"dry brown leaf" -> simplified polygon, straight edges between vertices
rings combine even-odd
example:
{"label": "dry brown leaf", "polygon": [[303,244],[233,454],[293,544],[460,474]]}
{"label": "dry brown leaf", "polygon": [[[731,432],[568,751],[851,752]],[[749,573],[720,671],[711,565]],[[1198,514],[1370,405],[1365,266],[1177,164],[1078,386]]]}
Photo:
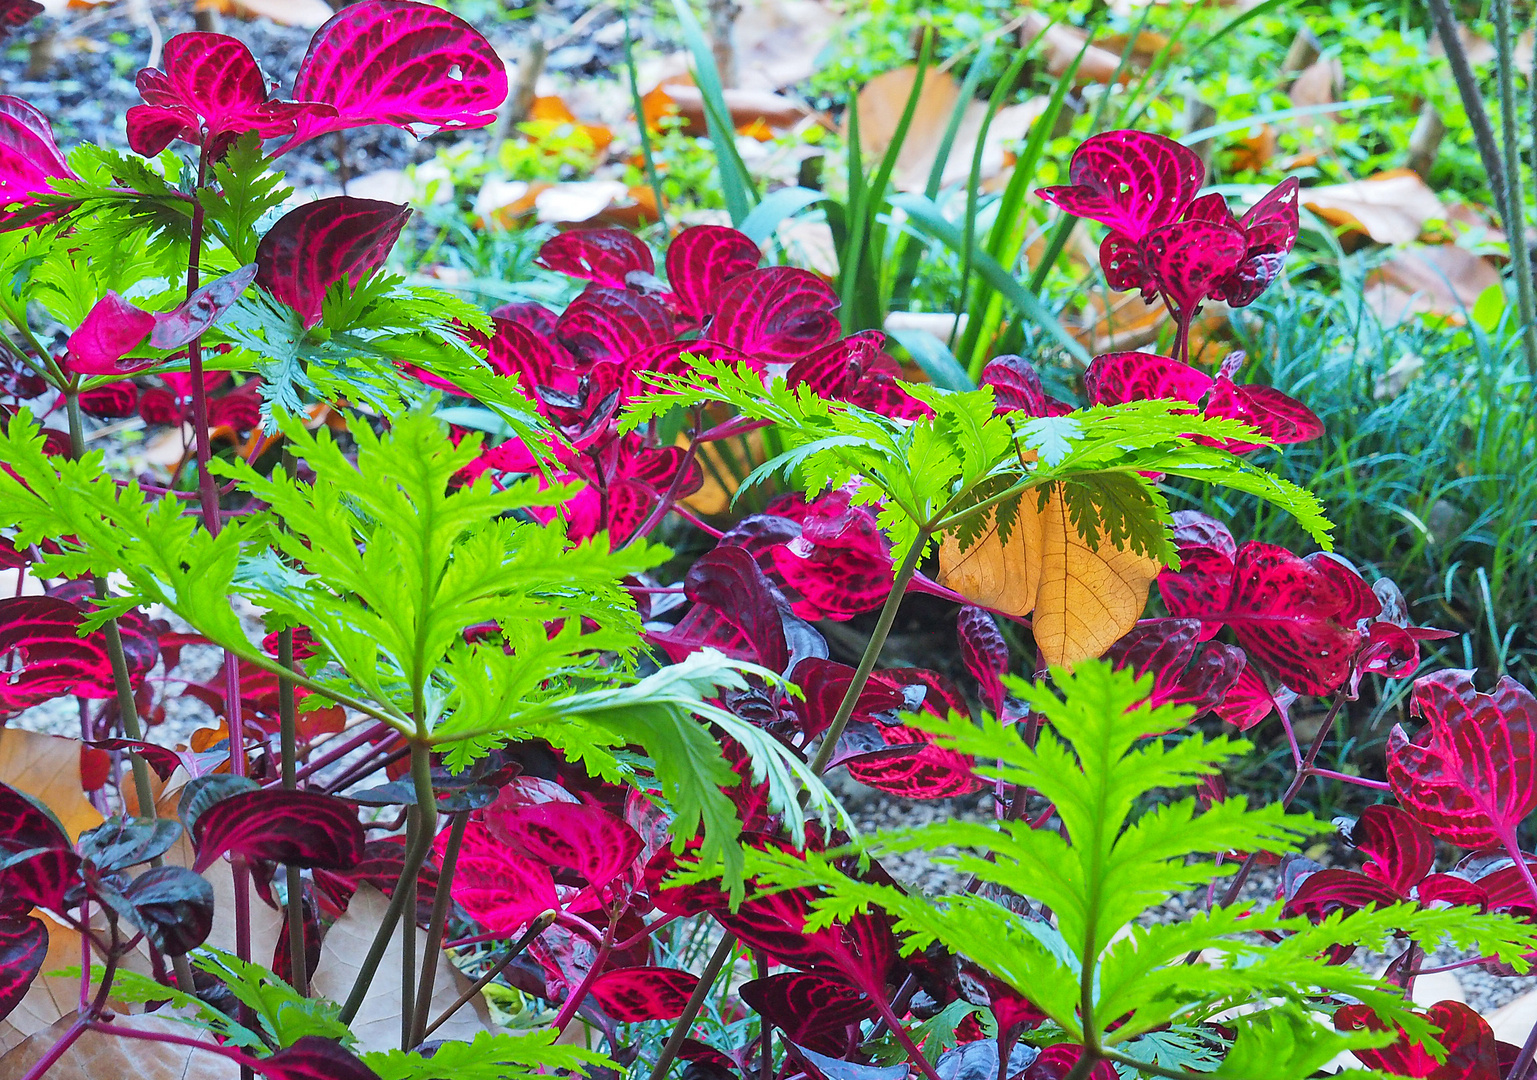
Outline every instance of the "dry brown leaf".
{"label": "dry brown leaf", "polygon": [[839,14],[821,0],[743,0],[733,28],[738,81],[743,88],[775,90],[802,82],[815,72],[815,61],[838,27]]}
{"label": "dry brown leaf", "polygon": [[[1315,62],[1301,72],[1291,86],[1288,95],[1293,107],[1319,106],[1341,101],[1344,90],[1344,69],[1338,58],[1325,58]],[[1326,113],[1308,119],[1302,122],[1314,124],[1331,120],[1330,114]]]}
{"label": "dry brown leaf", "polygon": [[1411,314],[1428,313],[1446,316],[1459,323],[1465,320],[1465,311],[1471,310],[1483,292],[1501,281],[1500,273],[1490,261],[1455,245],[1417,247],[1395,256],[1368,277],[1365,301],[1385,326],[1395,325]]}
{"label": "dry brown leaf", "polygon": [[[48,1080],[233,1080],[240,1075],[239,1065],[222,1055],[191,1046],[123,1037],[93,1030],[85,1031],[46,1073]],[[33,1035],[0,1058],[0,1080],[20,1080],[73,1024],[74,1013]],[[214,1045],[214,1036],[178,1022],[149,1015],[119,1017],[115,1022],[133,1030],[192,1038]]]}
{"label": "dry brown leaf", "polygon": [[80,833],[102,824],[103,817],[83,794],[80,767],[81,741],[38,733],[16,728],[0,728],[0,783],[5,783],[40,800],[56,815],[71,839],[76,840]]}
{"label": "dry brown leaf", "polygon": [[[1494,44],[1481,36],[1464,24],[1458,24],[1457,35],[1471,65],[1478,66],[1494,62],[1499,54]],[[1432,35],[1427,50],[1429,56],[1435,58],[1444,58],[1446,54],[1445,46],[1438,36]],[[1529,64],[1531,56],[1531,41],[1526,39],[1526,57]],[[1517,49],[1518,58],[1521,50]]]}
{"label": "dry brown leaf", "polygon": [[1018,617],[1034,612],[1033,633],[1042,661],[1069,667],[1087,658],[1098,656],[1133,627],[1146,606],[1148,592],[1162,565],[1154,558],[1113,547],[1103,536],[1094,552],[1071,522],[1060,489],[1054,488],[1043,510],[1037,510],[1036,495],[1026,492],[1007,546],[1000,541],[995,527],[962,554],[954,538],[946,538],[939,551],[940,582],[979,604]]}
{"label": "dry brown leaf", "polygon": [[[1114,79],[1120,66],[1120,54],[1093,44],[1084,52],[1084,44],[1088,40],[1086,32],[1076,27],[1057,22],[1040,13],[1031,11],[1025,14],[1020,26],[1019,39],[1021,48],[1028,48],[1044,33],[1043,47],[1048,73],[1056,77],[1064,74],[1083,50],[1084,54],[1075,76],[1075,82],[1079,84],[1091,82],[1108,83]],[[1121,75],[1123,83],[1129,78],[1129,70]]]}
{"label": "dry brown leaf", "polygon": [[[78,967],[82,959],[82,940],[78,931],[55,921],[45,913],[33,912],[45,924],[49,937],[48,949],[40,973],[17,1006],[0,1023],[0,1054],[4,1054],[38,1032],[46,1030],[60,1019],[73,1014],[79,1006],[79,977],[54,976],[47,973],[73,966]],[[140,974],[149,974],[152,968],[142,943],[139,948],[121,960],[121,966]],[[105,936],[107,929],[106,919],[98,912],[93,917],[91,925]],[[113,1002],[113,1009],[122,1008]]]}
{"label": "dry brown leaf", "polygon": [[1363,233],[1378,243],[1390,244],[1408,243],[1418,238],[1426,222],[1443,217],[1444,208],[1440,200],[1418,175],[1407,168],[1381,173],[1367,179],[1344,184],[1302,189],[1302,204],[1331,224]]}
{"label": "dry brown leaf", "polygon": [[324,0],[199,0],[193,8],[199,11],[213,10],[222,14],[246,19],[265,18],[279,25],[309,29],[319,28],[336,13]]}
{"label": "dry brown leaf", "polygon": [[[725,89],[722,94],[733,127],[740,130],[760,123],[773,130],[781,130],[793,127],[811,114],[811,110],[795,99],[765,90]],[[686,134],[702,137],[708,133],[702,93],[687,76],[674,76],[662,81],[642,98],[642,113],[649,127],[656,128],[662,116],[677,115],[685,121],[683,129]]]}
{"label": "dry brown leaf", "polygon": [[1162,568],[1157,558],[1114,547],[1101,533],[1097,550],[1092,550],[1070,520],[1059,488],[1054,490],[1042,515],[1041,587],[1035,610],[1033,634],[1041,659],[1050,664],[1070,667],[1084,659],[1101,656],[1114,642],[1133,628],[1146,607],[1148,591]]}
{"label": "dry brown leaf", "polygon": [[1274,128],[1265,123],[1255,132],[1246,136],[1237,144],[1228,148],[1230,154],[1229,167],[1234,171],[1259,171],[1269,164],[1277,149],[1277,138]]}
{"label": "dry brown leaf", "polygon": [[[345,1002],[390,902],[378,890],[364,884],[350,900],[347,912],[327,931],[312,984],[315,994]],[[402,993],[402,955],[398,931],[392,937],[359,1012],[351,1026],[362,1052],[399,1048]],[[493,1025],[484,998],[478,995],[435,1032],[434,1038],[467,1041]],[[440,951],[431,1009],[433,1020],[451,1005],[470,983]],[[419,957],[425,949],[426,932],[416,929],[416,949]]]}

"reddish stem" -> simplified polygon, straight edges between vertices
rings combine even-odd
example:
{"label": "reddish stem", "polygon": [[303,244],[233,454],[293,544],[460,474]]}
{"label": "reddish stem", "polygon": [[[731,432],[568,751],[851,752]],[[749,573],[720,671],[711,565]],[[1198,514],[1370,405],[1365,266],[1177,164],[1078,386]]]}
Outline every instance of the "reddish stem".
{"label": "reddish stem", "polygon": [[82,1017],[77,1019],[52,1047],[23,1075],[22,1080],[39,1080],[70,1048],[87,1029],[88,1022]]}
{"label": "reddish stem", "polygon": [[255,1069],[256,1059],[235,1048],[188,1036],[177,1035],[167,1032],[151,1032],[99,1021],[91,1021],[84,1025],[94,1031],[137,1040],[184,1046],[213,1053],[236,1062],[244,1069]]}
{"label": "reddish stem", "polygon": [[554,1022],[553,1026],[557,1032],[564,1032],[565,1028],[576,1015],[581,1004],[585,999],[607,960],[613,945],[613,938],[619,921],[627,905],[617,906],[590,967],[579,986],[568,996]]}

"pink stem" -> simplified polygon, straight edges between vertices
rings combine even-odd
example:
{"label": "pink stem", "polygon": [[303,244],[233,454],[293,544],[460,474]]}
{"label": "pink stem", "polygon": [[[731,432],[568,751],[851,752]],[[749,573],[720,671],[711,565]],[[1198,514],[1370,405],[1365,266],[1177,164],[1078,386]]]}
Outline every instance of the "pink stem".
{"label": "pink stem", "polygon": [[1391,791],[1391,786],[1387,782],[1379,781],[1325,769],[1313,768],[1306,771],[1311,776],[1336,780],[1357,786],[1379,791]]}
{"label": "pink stem", "polygon": [[1513,859],[1528,889],[1530,895],[1537,901],[1537,882],[1534,878],[1531,869],[1527,863],[1525,855],[1519,848],[1514,828],[1512,827],[1505,832],[1501,837],[1502,844]]}
{"label": "pink stem", "polygon": [[883,993],[869,995],[871,1000],[875,1003],[883,1020],[905,1050],[912,1064],[917,1066],[927,1080],[941,1080],[936,1070],[913,1042],[910,1035],[897,1018]]}
{"label": "pink stem", "polygon": [[39,1080],[70,1048],[87,1029],[87,1021],[81,1016],[71,1026],[31,1069],[23,1076],[21,1080]]}
{"label": "pink stem", "polygon": [[230,1059],[245,1068],[256,1068],[256,1059],[235,1048],[187,1036],[176,1035],[168,1032],[151,1032],[93,1020],[84,1025],[94,1031],[137,1040],[183,1046],[206,1051]]}
{"label": "pink stem", "polygon": [[581,1004],[585,999],[607,960],[612,948],[614,933],[624,908],[616,908],[617,913],[611,920],[589,970],[577,988],[568,996],[555,1020],[553,1025],[557,1032],[562,1032],[576,1014]]}

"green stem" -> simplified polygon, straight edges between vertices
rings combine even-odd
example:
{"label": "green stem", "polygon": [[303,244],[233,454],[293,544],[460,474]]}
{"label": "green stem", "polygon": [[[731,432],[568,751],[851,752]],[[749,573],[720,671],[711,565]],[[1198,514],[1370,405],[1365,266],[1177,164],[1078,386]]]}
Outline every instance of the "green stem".
{"label": "green stem", "polygon": [[388,907],[339,1016],[342,1023],[351,1023],[361,1008],[406,905],[408,897],[404,883],[415,879],[430,849],[436,822],[436,806],[430,767],[430,749],[421,743],[413,742],[411,748],[411,770],[416,792],[418,806],[422,808],[422,827],[413,843],[407,846],[401,873]]}
{"label": "green stem", "polygon": [[[396,890],[406,893],[404,912],[400,920],[401,976],[401,1051],[408,1051],[414,1044],[412,1038],[416,1025],[415,993],[417,989],[415,939],[418,896],[417,875],[411,875],[409,879],[403,878],[396,884]],[[420,842],[423,832],[421,806],[408,807],[407,847],[411,847]],[[423,957],[423,967],[433,967]]]}
{"label": "green stem", "polygon": [[454,875],[458,855],[469,819],[469,812],[462,812],[455,817],[444,852],[433,903],[416,1001],[415,1029],[408,1046],[419,1045],[426,1037],[428,1016],[433,993],[437,966],[436,960],[444,937]]}
{"label": "green stem", "polygon": [[[307,996],[308,984],[307,958],[303,904],[303,887],[302,870],[297,866],[285,866],[287,901],[286,907],[292,986],[302,996]],[[281,678],[278,684],[282,785],[285,790],[295,790],[297,786],[297,728],[295,687],[291,679]],[[293,637],[291,628],[279,631],[278,645],[279,663],[286,668],[294,668]]]}
{"label": "green stem", "polygon": [[916,572],[918,563],[932,533],[926,529],[919,532],[897,572],[891,589],[878,617],[876,625],[838,709],[811,764],[813,773],[821,774],[834,754],[837,744],[849,721],[858,700],[873,670],[889,634],[907,587]]}
{"label": "green stem", "polygon": [[1174,1080],[1204,1080],[1205,1075],[1186,1071],[1163,1068],[1113,1051],[1101,1050],[1098,1055],[1100,1059],[1129,1066],[1144,1074]]}
{"label": "green stem", "polygon": [[423,1040],[431,1035],[488,985],[555,921],[557,914],[554,910],[547,910],[534,919],[522,936],[492,967],[461,993],[460,997],[429,1025],[425,1028]]}
{"label": "green stem", "polygon": [[1506,182],[1503,218],[1516,279],[1518,306],[1529,377],[1533,380],[1533,391],[1537,393],[1537,301],[1534,296],[1530,257],[1526,241],[1526,224],[1523,203],[1524,186],[1521,181],[1521,150],[1517,125],[1518,102],[1515,86],[1515,60],[1510,0],[1494,0],[1493,13],[1496,25],[1502,136]]}
{"label": "green stem", "polygon": [[657,204],[658,221],[664,232],[668,230],[662,190],[655,164],[651,135],[646,123],[643,100],[639,90],[628,9],[624,14],[624,46],[629,89],[636,120],[647,180]]}

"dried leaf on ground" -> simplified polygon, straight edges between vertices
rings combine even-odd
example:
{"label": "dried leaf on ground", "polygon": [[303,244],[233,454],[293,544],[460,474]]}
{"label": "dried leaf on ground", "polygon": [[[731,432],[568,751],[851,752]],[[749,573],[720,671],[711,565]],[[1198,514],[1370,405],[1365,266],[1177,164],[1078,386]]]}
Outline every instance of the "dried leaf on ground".
{"label": "dried leaf on ground", "polygon": [[[48,933],[48,949],[38,976],[14,1010],[0,1021],[0,1055],[6,1054],[29,1037],[44,1031],[64,1017],[72,1016],[79,1006],[79,978],[52,975],[48,973],[81,964],[82,942],[78,931],[55,921],[45,913],[37,912],[35,916],[43,921]],[[149,959],[142,947],[125,958],[123,967],[141,974],[150,974]],[[106,929],[106,919],[97,914],[92,925],[104,933]],[[0,1057],[0,1076],[6,1076],[5,1059]]]}
{"label": "dried leaf on ground", "polygon": [[[315,993],[341,1002],[346,999],[390,902],[376,889],[363,884],[350,902],[346,914],[329,929],[322,944],[321,956],[312,984]],[[351,1026],[358,1039],[360,1051],[386,1050],[399,1047],[402,979],[402,953],[398,931],[391,938],[362,1007]],[[478,996],[435,1032],[435,1038],[466,1041],[491,1027],[490,1014],[483,997]],[[447,1009],[470,983],[440,951],[431,1009],[433,1020]],[[418,956],[425,950],[426,934],[418,928],[416,935]]]}
{"label": "dried leaf on ground", "polygon": [[[1055,77],[1064,74],[1083,50],[1084,54],[1075,76],[1075,81],[1080,84],[1091,82],[1107,83],[1114,79],[1120,64],[1120,54],[1093,44],[1084,52],[1084,43],[1088,40],[1086,32],[1074,26],[1055,21],[1043,14],[1031,11],[1024,14],[1019,31],[1019,40],[1021,48],[1028,48],[1044,33],[1045,37],[1041,43],[1048,72]],[[1129,71],[1122,74],[1122,82],[1128,78]]]}
{"label": "dried leaf on ground", "polygon": [[[745,89],[725,89],[722,95],[733,125],[739,131],[759,124],[776,131],[791,128],[812,113],[804,104],[792,98],[765,90]],[[642,113],[649,127],[656,129],[662,118],[671,115],[680,116],[685,122],[683,129],[687,134],[702,137],[708,134],[702,93],[687,76],[674,76],[663,81],[642,97]]]}
{"label": "dried leaf on ground", "polygon": [[802,82],[814,73],[818,56],[831,39],[839,24],[839,13],[823,0],[743,0],[734,27],[738,80],[743,88],[775,90]]}
{"label": "dried leaf on ground", "polygon": [[40,800],[56,815],[71,839],[76,840],[80,833],[102,824],[103,817],[83,794],[80,765],[82,744],[77,740],[42,734],[17,728],[0,728],[0,781]]}
{"label": "dried leaf on ground", "polygon": [[1052,492],[1043,511],[1038,509],[1034,493],[1021,499],[1018,516],[1007,544],[1002,542],[995,527],[963,554],[954,538],[946,538],[940,549],[940,583],[959,592],[976,603],[1017,617],[1034,612],[1033,632],[1041,658],[1049,664],[1069,666],[1100,654],[1133,627],[1145,608],[1148,591],[1162,566],[1155,558],[1116,548],[1101,536],[1095,552],[1072,524],[1059,489]]}
{"label": "dried leaf on ground", "polygon": [[[1325,58],[1315,62],[1301,72],[1287,93],[1292,105],[1299,108],[1331,104],[1342,100],[1345,86],[1345,74],[1341,62],[1336,58]],[[1302,122],[1314,124],[1331,120],[1331,114],[1325,113]]]}
{"label": "dried leaf on ground", "polygon": [[1501,276],[1492,262],[1454,244],[1417,247],[1397,254],[1368,277],[1365,301],[1385,326],[1396,325],[1412,314],[1425,313],[1447,316],[1461,323],[1486,289],[1500,284]]}
{"label": "dried leaf on ground", "polygon": [[1418,238],[1427,221],[1440,219],[1444,214],[1443,203],[1418,175],[1405,168],[1382,173],[1363,180],[1343,184],[1301,189],[1302,204],[1330,224],[1367,235],[1371,240],[1385,244],[1409,243]]}
{"label": "dried leaf on ground", "polygon": [[[137,1080],[235,1080],[240,1074],[239,1065],[220,1054],[185,1045],[128,1038],[92,1030],[82,1034],[47,1073],[48,1080],[100,1080],[131,1077]],[[19,1080],[42,1058],[73,1023],[73,1013],[34,1035],[0,1058],[0,1080]],[[182,1023],[150,1016],[119,1017],[116,1022],[134,1030],[198,1039],[213,1046],[215,1038],[208,1032],[200,1033]]]}

